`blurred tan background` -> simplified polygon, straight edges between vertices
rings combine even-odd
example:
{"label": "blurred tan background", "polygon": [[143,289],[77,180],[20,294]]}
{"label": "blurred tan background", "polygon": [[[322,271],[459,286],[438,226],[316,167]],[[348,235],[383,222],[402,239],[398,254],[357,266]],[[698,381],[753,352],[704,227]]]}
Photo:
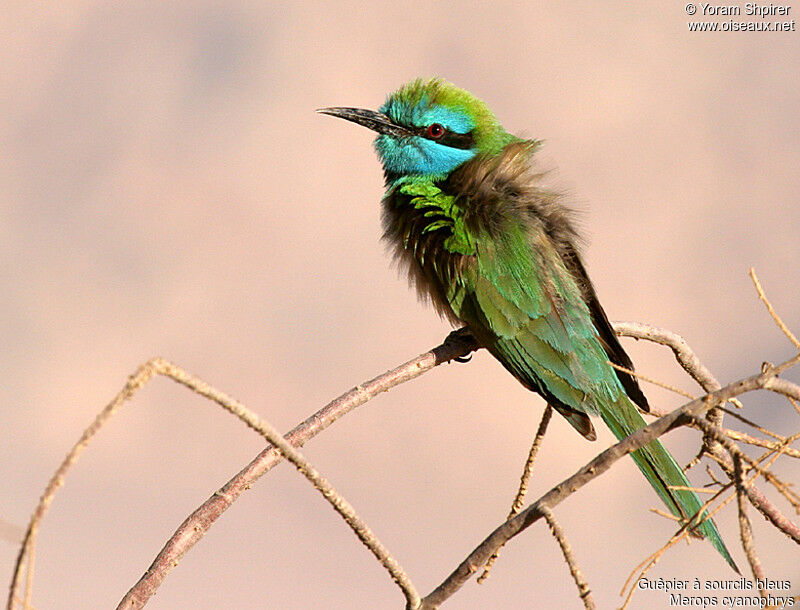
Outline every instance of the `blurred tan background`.
{"label": "blurred tan background", "polygon": [[[0,14],[0,361],[0,519],[23,527],[47,479],[84,428],[145,358],[161,354],[246,403],[279,428],[288,429],[341,392],[439,343],[449,329],[397,278],[378,236],[382,177],[367,131],[313,112],[329,105],[380,106],[386,94],[416,76],[441,75],[485,99],[510,131],[548,140],[542,159],[583,212],[589,270],[610,317],[647,322],[679,331],[723,382],[754,373],[763,360],[779,361],[792,353],[754,295],[746,270],[754,265],[775,305],[795,331],[800,330],[800,206],[800,33],[689,33],[683,3],[626,3],[297,3],[191,1],[11,3]],[[484,352],[467,365],[446,365],[363,406],[305,447],[305,452],[366,519],[425,593],[436,584],[505,516],[544,403],[526,391]],[[216,407],[165,380],[157,380],[126,406],[72,472],[40,532],[34,602],[37,608],[113,608],[183,519],[262,448],[262,440]],[[149,608],[400,608],[403,598],[388,577],[317,493],[289,467],[282,464],[240,499],[170,575]],[[556,509],[601,608],[611,608],[629,571],[673,533],[672,524],[647,511],[660,503],[629,459]],[[487,585],[468,584],[446,608],[577,608],[577,596],[554,540],[539,524],[506,548]],[[612,441],[607,431],[592,445],[555,417],[534,474],[533,498],[570,474]],[[651,574],[667,578],[733,578],[708,543],[676,547]],[[769,577],[800,580],[796,549],[754,517],[756,539]],[[663,348],[625,341],[641,372],[696,391]],[[798,415],[776,398],[749,398],[747,413],[784,432],[798,431]],[[718,521],[738,563],[745,568],[734,514],[728,509]],[[695,435],[678,431],[667,442],[683,462],[695,454]],[[0,540],[0,574],[7,583],[17,548]],[[664,594],[638,592],[634,608],[666,607]],[[665,409],[682,400],[646,386],[651,401]]]}

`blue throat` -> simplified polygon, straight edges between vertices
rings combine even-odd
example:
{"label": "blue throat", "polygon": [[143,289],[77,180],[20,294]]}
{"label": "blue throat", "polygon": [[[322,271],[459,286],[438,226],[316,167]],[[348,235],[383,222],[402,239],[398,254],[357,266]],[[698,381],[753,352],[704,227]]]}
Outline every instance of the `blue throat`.
{"label": "blue throat", "polygon": [[421,137],[414,137],[399,139],[385,135],[379,135],[375,141],[375,148],[381,160],[385,170],[393,174],[427,176],[445,176],[462,164],[474,157],[477,152],[473,149],[459,149],[445,146]]}
{"label": "blue throat", "polygon": [[[393,174],[402,175],[440,177],[445,176],[456,168],[476,155],[477,149],[454,148],[419,136],[401,138],[382,134],[377,137],[374,144],[377,153],[386,171]],[[379,110],[398,124],[415,127],[423,127],[437,122],[452,133],[467,134],[476,127],[471,118],[460,110],[432,104],[426,95],[417,103],[412,106],[402,100],[389,99]]]}

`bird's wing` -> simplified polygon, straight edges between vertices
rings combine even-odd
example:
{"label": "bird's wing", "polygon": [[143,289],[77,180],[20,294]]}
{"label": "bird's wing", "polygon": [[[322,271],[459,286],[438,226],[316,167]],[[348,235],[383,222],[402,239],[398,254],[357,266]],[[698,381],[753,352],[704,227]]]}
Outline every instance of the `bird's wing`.
{"label": "bird's wing", "polygon": [[[561,252],[562,260],[583,291],[583,298],[589,309],[593,323],[602,346],[611,362],[630,370],[634,368],[630,358],[620,343],[600,303],[579,255],[571,246]],[[628,395],[634,403],[644,411],[649,412],[650,408],[646,397],[640,388],[637,379],[628,373],[615,369],[616,374]]]}
{"label": "bird's wing", "polygon": [[489,240],[479,246],[475,272],[469,279],[461,315],[478,338],[501,363],[527,387],[542,394],[581,434],[591,439],[596,435],[587,415],[598,412],[597,401],[615,401],[622,391],[613,369],[606,363],[607,357],[580,288],[562,261],[554,245],[543,231],[531,236],[521,226],[508,228],[501,240]]}

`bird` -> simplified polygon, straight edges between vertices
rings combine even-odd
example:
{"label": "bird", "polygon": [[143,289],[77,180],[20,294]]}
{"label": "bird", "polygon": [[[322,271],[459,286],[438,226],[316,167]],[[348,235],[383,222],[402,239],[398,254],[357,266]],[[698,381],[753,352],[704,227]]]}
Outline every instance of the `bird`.
{"label": "bird", "polygon": [[[507,132],[485,102],[442,78],[415,79],[388,96],[378,111],[349,107],[324,107],[317,112],[350,121],[378,133],[373,144],[383,168],[386,190],[382,202],[383,237],[420,297],[455,326],[463,327],[527,389],[537,393],[587,440],[598,438],[590,416],[598,416],[618,439],[623,439],[647,425],[639,411],[649,412],[649,404],[635,376],[609,364],[633,371],[633,364],[617,338],[587,274],[580,252],[581,241],[572,210],[564,195],[544,186],[536,155],[543,141],[522,138]],[[692,535],[707,538],[732,568],[739,572],[713,520],[700,513],[702,504],[679,465],[658,439],[631,453],[632,458],[666,506],[682,523],[690,522]]]}

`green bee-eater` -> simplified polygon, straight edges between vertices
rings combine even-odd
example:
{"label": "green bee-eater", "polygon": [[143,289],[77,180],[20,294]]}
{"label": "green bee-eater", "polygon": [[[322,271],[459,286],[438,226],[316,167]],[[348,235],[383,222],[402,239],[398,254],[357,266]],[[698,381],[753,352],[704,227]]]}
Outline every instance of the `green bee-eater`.
{"label": "green bee-eater", "polygon": [[[486,104],[467,92],[439,79],[413,81],[389,96],[378,112],[353,108],[327,108],[319,111],[348,120],[378,132],[374,145],[383,165],[387,190],[383,200],[384,235],[423,298],[430,300],[438,312],[455,324],[463,326],[528,389],[537,392],[589,441],[597,438],[589,415],[599,415],[619,440],[646,425],[637,409],[650,410],[635,378],[610,366],[609,361],[631,370],[632,365],[608,321],[585,270],[577,246],[578,239],[569,211],[559,196],[543,188],[533,160],[539,141],[522,139],[506,132]],[[682,519],[692,518],[702,507],[697,494],[670,486],[691,486],[680,467],[658,440],[631,454],[634,460],[671,512]],[[697,526],[695,533],[707,537],[733,568],[737,569],[712,519]]]}

